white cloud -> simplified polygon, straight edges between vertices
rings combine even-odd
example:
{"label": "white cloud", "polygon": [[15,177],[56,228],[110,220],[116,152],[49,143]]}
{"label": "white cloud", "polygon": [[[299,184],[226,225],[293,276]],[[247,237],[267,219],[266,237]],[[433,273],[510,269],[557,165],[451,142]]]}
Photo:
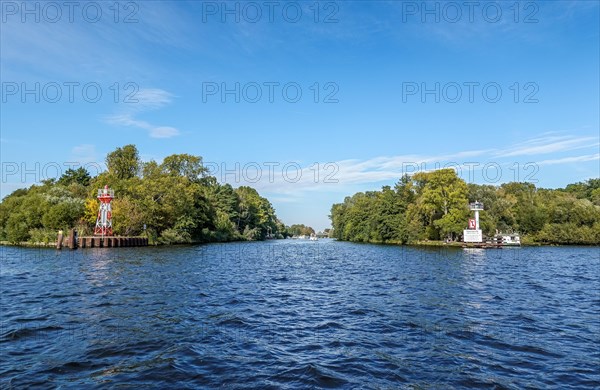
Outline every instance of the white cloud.
{"label": "white cloud", "polygon": [[[261,180],[257,183],[244,181],[244,171],[241,172],[241,182],[231,182],[232,185],[251,185],[265,192],[293,197],[305,192],[323,191],[328,192],[348,192],[352,187],[368,185],[373,188],[377,184],[396,181],[405,173],[424,172],[457,167],[462,171],[462,178],[467,179],[473,171],[481,170],[488,163],[513,169],[514,160],[510,161],[509,157],[525,156],[531,162],[540,165],[555,165],[599,160],[599,154],[591,154],[548,159],[537,162],[535,156],[570,151],[577,149],[598,148],[598,139],[593,137],[564,136],[553,134],[547,134],[540,137],[534,138],[503,148],[463,151],[434,156],[421,155],[381,156],[363,160],[356,159],[342,160],[326,164],[304,166],[290,164],[290,168],[284,174],[282,162],[273,178],[268,178],[265,169]],[[475,161],[477,156],[480,161]]]}
{"label": "white cloud", "polygon": [[131,98],[135,101],[131,103],[124,103],[121,105],[122,109],[121,113],[110,116],[106,118],[107,123],[120,126],[135,127],[146,130],[151,138],[170,138],[180,134],[179,130],[173,127],[167,126],[157,126],[146,121],[137,119],[136,120],[135,116],[147,111],[159,109],[171,103],[173,95],[166,91],[159,89],[141,89]]}
{"label": "white cloud", "polygon": [[[18,12],[4,15],[0,37],[2,49],[2,59],[0,66],[4,78],[18,80],[55,79],[69,81],[91,80],[111,84],[119,80],[130,80],[133,74],[139,80],[148,78],[155,74],[156,67],[138,48],[148,45],[155,47],[180,47],[191,37],[189,20],[193,18],[186,15],[184,9],[173,2],[127,2],[127,8],[116,15],[112,2],[94,2],[90,10],[92,16],[98,6],[101,17],[97,22],[91,22],[79,3],[57,2],[48,5],[50,10],[57,9],[60,15],[54,23],[46,21],[47,16],[54,15],[51,11],[45,12],[46,3],[32,3],[26,8],[23,2],[14,2]],[[41,12],[22,14],[24,10],[38,8]]]}
{"label": "white cloud", "polygon": [[91,144],[82,144],[76,146],[72,148],[71,153],[71,158],[75,161],[81,164],[98,161],[98,154],[95,149],[95,146]]}
{"label": "white cloud", "polygon": [[301,201],[302,199],[297,197],[289,196],[291,197],[273,196],[268,198],[273,202],[282,203],[297,203]]}
{"label": "white cloud", "polygon": [[600,153],[595,154],[578,156],[574,156],[556,159],[550,159],[537,162],[538,165],[551,165],[571,163],[584,162],[600,160]]}
{"label": "white cloud", "polygon": [[150,136],[153,138],[168,138],[173,137],[179,135],[179,131],[175,128],[171,127],[155,127],[150,130]]}
{"label": "white cloud", "polygon": [[561,136],[557,135],[548,135],[546,136],[532,139],[513,146],[507,149],[499,151],[496,156],[499,157],[509,157],[531,155],[535,155],[567,151],[589,147],[598,145],[598,138],[592,137]]}
{"label": "white cloud", "polygon": [[161,108],[171,103],[173,95],[166,91],[160,89],[152,88],[148,88],[146,89],[141,89],[134,94],[131,99],[135,102],[129,103],[125,103],[127,106],[132,107],[137,111],[143,111]]}

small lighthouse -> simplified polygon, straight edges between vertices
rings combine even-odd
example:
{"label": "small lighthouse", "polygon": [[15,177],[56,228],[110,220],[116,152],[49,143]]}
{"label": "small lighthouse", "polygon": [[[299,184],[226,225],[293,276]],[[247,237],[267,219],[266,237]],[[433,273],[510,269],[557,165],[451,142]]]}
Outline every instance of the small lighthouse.
{"label": "small lighthouse", "polygon": [[478,201],[469,204],[469,206],[471,211],[474,211],[474,218],[469,220],[468,229],[463,230],[463,241],[466,242],[477,243],[481,243],[483,240],[482,232],[480,228],[479,219],[479,211],[484,210],[484,204]]}
{"label": "small lighthouse", "polygon": [[112,223],[112,215],[111,202],[114,197],[114,190],[110,189],[105,185],[104,189],[99,189],[97,197],[100,202],[100,206],[94,232],[95,235],[109,236],[113,236]]}

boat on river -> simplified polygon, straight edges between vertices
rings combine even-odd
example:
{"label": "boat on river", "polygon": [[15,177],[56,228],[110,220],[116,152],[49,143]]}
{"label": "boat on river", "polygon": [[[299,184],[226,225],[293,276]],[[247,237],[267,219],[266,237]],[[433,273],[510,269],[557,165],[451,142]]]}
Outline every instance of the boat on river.
{"label": "boat on river", "polygon": [[501,238],[502,246],[521,246],[520,235],[518,234],[500,234],[496,236]]}

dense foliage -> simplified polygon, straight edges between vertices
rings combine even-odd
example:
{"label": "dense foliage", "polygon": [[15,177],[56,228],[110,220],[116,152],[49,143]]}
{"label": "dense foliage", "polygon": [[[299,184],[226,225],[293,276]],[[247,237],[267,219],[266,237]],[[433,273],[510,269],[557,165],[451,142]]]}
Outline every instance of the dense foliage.
{"label": "dense foliage", "polygon": [[287,233],[291,236],[310,236],[311,234],[315,234],[315,230],[311,227],[310,226],[306,226],[303,224],[294,224],[287,228]]}
{"label": "dense foliage", "polygon": [[0,205],[0,239],[14,243],[29,241],[34,242],[51,242],[56,239],[57,230],[76,227],[80,235],[91,234],[98,212],[97,190],[107,185],[115,191],[116,196],[112,203],[114,232],[122,236],[147,235],[151,242],[175,243],[243,240],[259,240],[269,237],[282,237],[287,234],[286,228],[277,218],[271,203],[249,187],[232,188],[229,184],[220,185],[203,167],[201,157],[184,154],[167,156],[160,165],[156,161],[142,162],[135,145],[128,145],[111,152],[106,159],[108,170],[93,178],[83,168],[67,170],[58,180],[48,180],[27,189],[19,189],[3,199]]}
{"label": "dense foliage", "polygon": [[378,242],[411,243],[424,240],[460,240],[470,215],[468,203],[478,200],[484,203],[485,209],[480,215],[481,227],[485,235],[492,236],[498,232],[519,232],[527,242],[566,244],[600,244],[600,179],[592,179],[582,183],[572,184],[563,189],[537,189],[534,184],[512,182],[499,186],[468,184],[458,177],[453,169],[445,169],[432,172],[423,172],[401,178],[394,188],[385,185],[382,190],[356,194],[345,199],[343,203],[333,205],[330,216],[333,227],[333,235],[336,239],[360,242]]}

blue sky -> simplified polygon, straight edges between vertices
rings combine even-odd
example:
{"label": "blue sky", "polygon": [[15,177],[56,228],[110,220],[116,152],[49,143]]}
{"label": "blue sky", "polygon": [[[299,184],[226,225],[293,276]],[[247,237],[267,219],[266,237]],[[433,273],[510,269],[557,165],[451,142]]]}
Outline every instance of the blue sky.
{"label": "blue sky", "polygon": [[22,2],[3,2],[0,40],[2,197],[19,187],[27,186],[78,163],[93,172],[103,165],[105,154],[120,146],[134,142],[145,160],[158,160],[176,152],[200,155],[218,178],[234,185],[252,185],[271,201],[285,224],[306,223],[320,230],[329,226],[328,209],[348,195],[395,183],[402,173],[454,165],[466,181],[495,184],[516,180],[534,181],[539,187],[556,187],[600,176],[599,145],[599,2],[587,1],[507,2],[481,2],[471,10],[461,2],[352,1],[342,2],[220,2],[151,1],[133,2],[115,2],[75,2],[71,10],[61,2],[30,2],[25,10]]}

